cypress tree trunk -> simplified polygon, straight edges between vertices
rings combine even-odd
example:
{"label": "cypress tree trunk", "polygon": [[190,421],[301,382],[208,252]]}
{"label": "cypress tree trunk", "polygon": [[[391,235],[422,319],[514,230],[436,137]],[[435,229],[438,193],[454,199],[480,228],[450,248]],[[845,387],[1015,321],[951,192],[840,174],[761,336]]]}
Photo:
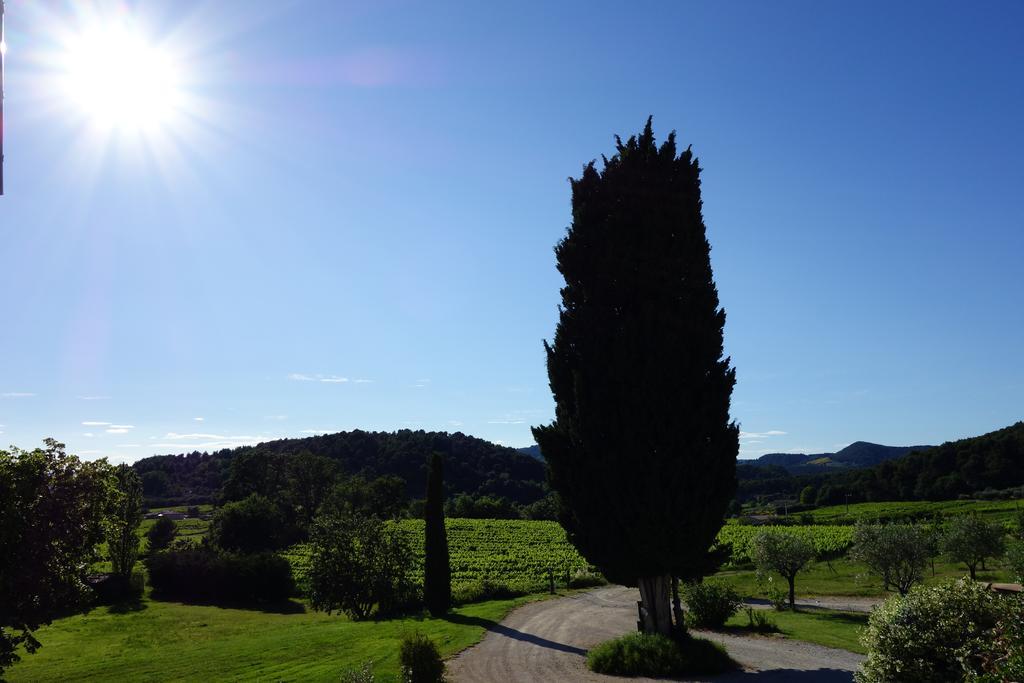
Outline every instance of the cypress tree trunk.
{"label": "cypress tree trunk", "polygon": [[451,581],[449,556],[443,509],[443,469],[441,456],[436,453],[432,456],[424,509],[425,525],[424,548],[425,552],[424,575],[424,597],[425,605],[432,615],[439,616],[447,612],[451,603]]}
{"label": "cypress tree trunk", "polygon": [[650,577],[642,577],[638,581],[643,610],[643,624],[645,633],[656,633],[668,636],[672,635],[672,620],[670,608],[670,590],[671,580],[668,574]]}

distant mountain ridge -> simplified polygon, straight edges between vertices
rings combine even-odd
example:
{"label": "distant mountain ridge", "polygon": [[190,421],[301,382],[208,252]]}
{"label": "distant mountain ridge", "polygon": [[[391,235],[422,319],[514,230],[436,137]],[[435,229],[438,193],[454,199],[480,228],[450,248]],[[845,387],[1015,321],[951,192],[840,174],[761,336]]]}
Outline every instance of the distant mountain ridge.
{"label": "distant mountain ridge", "polygon": [[749,462],[759,465],[772,465],[781,467],[793,474],[803,474],[840,469],[856,469],[872,467],[882,462],[899,458],[913,451],[923,452],[935,447],[926,445],[908,446],[888,446],[862,441],[857,441],[834,453],[805,454],[795,453],[769,453]]}

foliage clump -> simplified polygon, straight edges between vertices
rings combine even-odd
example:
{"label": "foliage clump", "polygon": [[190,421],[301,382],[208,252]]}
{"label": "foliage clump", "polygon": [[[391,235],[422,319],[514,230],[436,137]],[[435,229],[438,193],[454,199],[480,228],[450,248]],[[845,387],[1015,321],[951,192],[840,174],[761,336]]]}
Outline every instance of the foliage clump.
{"label": "foliage clump", "polygon": [[1020,598],[1002,598],[982,585],[965,578],[936,586],[916,586],[905,596],[893,596],[873,611],[861,639],[869,654],[856,678],[859,683],[903,683],[959,681],[977,679],[995,667],[1000,654],[999,638],[1005,633],[1012,637],[1011,629],[1000,632],[1008,607],[1000,601],[1007,600],[1015,607],[1016,613],[1009,621],[1020,622]]}
{"label": "foliage clump", "polygon": [[687,607],[687,620],[690,625],[699,628],[721,628],[731,616],[735,614],[742,602],[738,593],[728,585],[712,581],[686,583],[683,588],[683,598]]}
{"label": "foliage clump", "polygon": [[735,669],[735,664],[721,646],[707,640],[685,636],[677,639],[658,634],[641,633],[637,632],[606,642],[591,649],[587,656],[588,668],[597,673],[615,676],[673,677],[693,675],[712,675]]}
{"label": "foliage clump", "polygon": [[137,532],[141,522],[142,512],[142,484],[139,476],[130,465],[120,464],[113,469],[114,486],[110,499],[106,535],[108,554],[114,574],[127,580],[131,574],[139,553],[139,538]]}
{"label": "foliage clump", "polygon": [[153,554],[165,550],[171,546],[178,534],[177,524],[171,519],[164,517],[160,517],[146,533],[148,544],[148,553]]}
{"label": "foliage clump", "polygon": [[435,644],[427,635],[417,632],[404,635],[400,645],[399,657],[403,683],[442,683],[445,679],[445,665]]}
{"label": "foliage clump", "polygon": [[392,614],[421,604],[422,599],[411,575],[414,559],[407,539],[395,526],[375,517],[356,514],[329,513],[318,516],[311,529],[311,552],[308,578],[310,602],[314,608],[325,612],[342,611],[354,619],[364,619],[370,616],[376,607],[378,614]]}
{"label": "foliage clump", "polygon": [[255,553],[275,550],[287,545],[289,538],[285,525],[284,517],[279,507],[269,499],[259,494],[254,493],[239,501],[229,503],[220,508],[214,516],[210,529],[210,538],[213,543],[224,550],[245,553]]}
{"label": "foliage clump", "polygon": [[154,554],[147,558],[146,565],[154,597],[192,602],[219,604],[278,603],[289,599],[296,590],[288,560],[273,553],[238,554],[220,551],[210,547],[187,547]]}

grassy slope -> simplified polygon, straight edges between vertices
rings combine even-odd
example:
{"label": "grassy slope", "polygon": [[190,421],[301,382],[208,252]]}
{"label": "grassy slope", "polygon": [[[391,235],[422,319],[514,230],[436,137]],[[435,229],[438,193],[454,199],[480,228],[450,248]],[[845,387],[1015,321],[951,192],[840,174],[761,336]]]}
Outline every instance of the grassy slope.
{"label": "grassy slope", "polygon": [[[828,647],[839,648],[863,654],[867,653],[859,641],[860,631],[867,625],[868,614],[825,610],[819,611],[770,611],[770,618],[780,627],[780,636],[814,643]],[[748,616],[742,611],[727,621],[727,628],[741,634],[748,632],[741,627],[748,625]]]}
{"label": "grassy slope", "polygon": [[343,671],[373,659],[380,680],[398,680],[397,648],[403,634],[417,629],[435,640],[443,655],[450,655],[478,641],[489,623],[500,621],[509,610],[528,599],[483,602],[454,610],[447,619],[409,618],[378,622],[353,622],[344,617],[313,612],[294,602],[295,614],[223,608],[144,600],[136,609],[121,613],[106,607],[60,620],[36,633],[43,646],[36,655],[25,655],[9,672],[10,682],[73,680],[165,681],[212,680],[337,681]]}

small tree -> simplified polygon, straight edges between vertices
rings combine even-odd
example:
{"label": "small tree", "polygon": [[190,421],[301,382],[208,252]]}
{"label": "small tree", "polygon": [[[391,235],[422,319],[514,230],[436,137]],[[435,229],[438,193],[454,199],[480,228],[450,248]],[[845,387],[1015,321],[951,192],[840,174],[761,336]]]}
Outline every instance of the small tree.
{"label": "small tree", "polygon": [[1017,540],[1011,543],[1007,549],[1007,560],[1015,579],[1020,582],[1024,582],[1024,541]]}
{"label": "small tree", "polygon": [[764,530],[755,535],[751,543],[750,555],[760,573],[775,571],[784,577],[788,582],[789,587],[788,600],[791,609],[795,609],[795,577],[815,555],[813,547],[804,538],[791,532],[774,530]]}
{"label": "small tree", "polygon": [[130,465],[122,464],[114,468],[116,487],[112,496],[110,513],[108,518],[106,538],[113,574],[125,578],[130,577],[139,553],[139,544],[138,529],[141,523],[142,509],[142,485],[140,477]]}
{"label": "small tree", "polygon": [[441,456],[436,453],[432,456],[428,480],[424,513],[425,525],[424,550],[424,592],[425,604],[432,615],[439,616],[448,611],[451,603],[451,579],[450,564],[444,516],[443,466]]}
{"label": "small tree", "polygon": [[146,533],[148,544],[148,550],[150,554],[159,552],[169,547],[176,537],[178,533],[177,524],[172,520],[165,517],[160,517]]}
{"label": "small tree", "polygon": [[817,491],[814,486],[808,485],[803,488],[800,494],[800,504],[809,506],[814,504],[817,496]]}
{"label": "small tree", "polygon": [[0,679],[6,667],[19,660],[19,651],[34,653],[41,645],[32,632],[51,621],[58,612],[77,605],[90,594],[83,581],[84,568],[96,558],[95,549],[104,536],[104,523],[114,479],[107,461],[82,462],[76,457],[65,453],[63,444],[47,438],[44,449],[0,451]]}
{"label": "small tree", "polygon": [[895,586],[901,595],[905,595],[914,584],[922,580],[929,555],[929,534],[924,528],[915,525],[905,524],[871,525],[859,523],[854,532],[851,558],[867,565],[869,571],[881,577],[886,587]]}
{"label": "small tree", "polygon": [[287,538],[283,516],[279,508],[271,500],[258,494],[252,494],[243,500],[227,504],[218,510],[213,519],[210,530],[211,540],[218,546],[226,550],[248,553],[253,553],[277,549],[286,544]]}
{"label": "small tree", "polygon": [[318,516],[312,525],[310,566],[308,576],[311,604],[315,609],[327,612],[342,611],[354,619],[366,619],[377,605],[379,613],[387,613],[411,604],[415,598],[415,588],[410,575],[413,563],[411,550],[404,536],[393,525],[371,516],[330,512]]}
{"label": "small tree", "polygon": [[1005,547],[1005,532],[1001,524],[994,522],[986,522],[977,515],[965,515],[952,518],[947,524],[942,541],[943,550],[955,561],[964,563],[968,569],[972,580],[976,578],[976,568],[980,564],[984,567],[985,559],[1002,555]]}

